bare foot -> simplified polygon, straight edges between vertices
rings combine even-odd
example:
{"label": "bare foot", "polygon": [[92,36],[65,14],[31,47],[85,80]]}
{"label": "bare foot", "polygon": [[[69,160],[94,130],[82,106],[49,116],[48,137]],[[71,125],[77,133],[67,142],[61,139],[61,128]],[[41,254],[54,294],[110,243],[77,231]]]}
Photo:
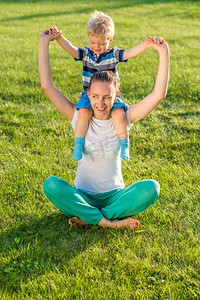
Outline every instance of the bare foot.
{"label": "bare foot", "polygon": [[[133,230],[134,229],[138,229],[139,225],[139,221],[132,218],[128,218],[120,220],[116,219],[112,220],[108,220],[104,216],[98,224],[101,227],[115,228],[120,229],[124,229],[124,228]],[[71,217],[68,222],[72,227],[75,230],[79,228],[88,226],[91,225],[87,223],[81,219],[77,217]]]}
{"label": "bare foot", "polygon": [[116,221],[116,227],[120,229],[121,228],[134,229],[138,229],[139,227],[139,221],[135,219],[131,218],[125,218],[127,219],[119,220],[113,220]]}
{"label": "bare foot", "polygon": [[90,225],[81,219],[77,217],[73,217],[68,220],[69,225],[71,225],[73,229],[76,229],[82,227],[88,226]]}
{"label": "bare foot", "polygon": [[105,227],[121,229],[125,228],[133,230],[134,229],[138,229],[139,225],[139,221],[132,218],[128,218],[120,220],[116,219],[112,220],[109,220],[103,217],[99,223],[97,224],[101,227]]}

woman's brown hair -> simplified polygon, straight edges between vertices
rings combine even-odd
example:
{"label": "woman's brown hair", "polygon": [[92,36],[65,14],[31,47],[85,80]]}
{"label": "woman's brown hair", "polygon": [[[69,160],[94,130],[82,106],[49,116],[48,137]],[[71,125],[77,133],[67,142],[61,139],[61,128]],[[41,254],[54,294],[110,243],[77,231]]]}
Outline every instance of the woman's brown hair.
{"label": "woman's brown hair", "polygon": [[111,71],[97,71],[91,78],[90,83],[88,89],[90,90],[92,83],[96,81],[107,82],[111,85],[113,85],[117,92],[119,91],[118,83],[118,79],[115,74]]}

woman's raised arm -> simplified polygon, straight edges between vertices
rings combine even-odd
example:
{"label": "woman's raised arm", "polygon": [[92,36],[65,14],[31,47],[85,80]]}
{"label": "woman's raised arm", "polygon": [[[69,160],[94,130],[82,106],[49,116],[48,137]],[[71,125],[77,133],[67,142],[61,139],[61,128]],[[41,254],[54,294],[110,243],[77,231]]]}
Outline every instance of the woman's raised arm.
{"label": "woman's raised arm", "polygon": [[130,118],[131,123],[135,123],[137,121],[143,118],[147,115],[166,97],[168,84],[169,74],[169,49],[167,44],[163,39],[163,42],[159,44],[160,43],[153,43],[155,42],[150,43],[150,47],[151,47],[158,51],[159,55],[159,65],[157,74],[156,81],[153,91],[147,96],[137,104],[133,105],[129,108]]}
{"label": "woman's raised arm", "polygon": [[51,34],[50,35],[48,30],[46,30],[40,35],[39,48],[39,72],[40,76],[41,88],[42,88],[49,99],[59,112],[63,115],[70,121],[72,121],[73,117],[76,107],[75,103],[72,102],[64,96],[60,90],[56,88],[53,84],[50,65],[49,56],[49,45],[50,41],[54,40],[57,36]]}

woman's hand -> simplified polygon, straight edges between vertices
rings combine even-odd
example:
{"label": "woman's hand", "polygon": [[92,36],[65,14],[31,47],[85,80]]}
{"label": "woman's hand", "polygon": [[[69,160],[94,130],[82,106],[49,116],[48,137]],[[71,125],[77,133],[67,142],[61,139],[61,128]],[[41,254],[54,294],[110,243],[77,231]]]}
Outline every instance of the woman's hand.
{"label": "woman's hand", "polygon": [[52,41],[57,38],[61,35],[61,31],[59,29],[58,31],[56,27],[52,27],[50,28],[49,28],[45,30],[41,33],[40,38],[44,39],[50,42],[51,41]]}
{"label": "woman's hand", "polygon": [[165,40],[161,37],[147,37],[145,40],[146,47],[148,48],[152,48],[158,51],[159,52],[168,50],[168,45]]}
{"label": "woman's hand", "polygon": [[162,44],[164,41],[165,40],[161,37],[154,37],[148,36],[150,37],[146,37],[145,42],[150,45],[153,44]]}

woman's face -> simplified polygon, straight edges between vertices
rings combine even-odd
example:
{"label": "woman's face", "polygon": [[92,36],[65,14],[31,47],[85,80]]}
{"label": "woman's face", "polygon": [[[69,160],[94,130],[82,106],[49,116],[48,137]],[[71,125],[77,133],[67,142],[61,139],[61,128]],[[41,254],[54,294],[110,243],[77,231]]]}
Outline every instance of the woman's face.
{"label": "woman's face", "polygon": [[110,84],[107,82],[98,81],[94,81],[91,86],[87,93],[91,103],[91,105],[94,111],[94,117],[97,119],[103,120],[110,119],[110,111],[116,98],[117,98],[118,94],[115,88],[112,84]]}

